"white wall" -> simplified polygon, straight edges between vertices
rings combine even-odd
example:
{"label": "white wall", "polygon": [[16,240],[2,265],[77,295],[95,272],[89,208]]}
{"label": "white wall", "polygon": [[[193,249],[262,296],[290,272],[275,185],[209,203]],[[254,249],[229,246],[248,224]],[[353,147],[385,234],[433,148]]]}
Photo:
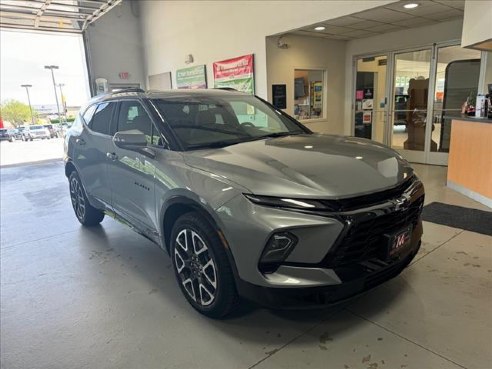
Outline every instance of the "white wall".
{"label": "white wall", "polygon": [[171,70],[173,74],[173,86],[175,81],[175,70],[186,66],[184,62],[186,54],[192,54],[194,58],[194,65],[206,64],[209,87],[213,87],[212,62],[252,53],[255,55],[256,94],[267,98],[266,44],[266,36],[285,32],[297,28],[394,2],[394,0],[348,1],[338,1],[166,1],[141,1],[142,25],[143,40],[145,44],[145,55],[146,71],[148,75],[157,74]]}
{"label": "white wall", "polygon": [[374,54],[422,46],[426,46],[437,43],[454,40],[461,41],[463,19],[458,19],[453,21],[438,23],[434,25],[389,33],[362,39],[352,40],[347,43],[346,54],[345,83],[345,95],[344,134],[352,134],[352,104],[354,103],[353,90],[353,57],[369,53]]}
{"label": "white wall", "polygon": [[332,133],[343,133],[345,74],[345,41],[330,40],[321,38],[307,37],[292,35],[287,35],[282,38],[288,45],[288,49],[281,49],[277,47],[278,36],[268,37],[266,43],[268,99],[271,102],[271,84],[286,84],[287,100],[287,114],[294,115],[294,69],[320,69],[325,71],[324,101],[325,119],[311,121],[307,120],[303,121],[308,127],[314,131]]}
{"label": "white wall", "polygon": [[464,23],[462,37],[462,46],[467,47],[487,41],[491,44],[492,38],[492,1],[488,0],[484,1],[472,1],[468,0],[465,2],[464,17]]}
{"label": "white wall", "polygon": [[[89,54],[91,83],[93,87],[95,78],[106,78],[109,83],[139,83],[142,87],[146,86],[142,39],[140,21],[138,16],[139,8],[137,1],[132,1],[124,0],[121,4],[114,7],[111,11],[104,15],[89,26],[85,35]],[[130,75],[128,80],[123,80],[119,78],[119,72],[129,72]]]}

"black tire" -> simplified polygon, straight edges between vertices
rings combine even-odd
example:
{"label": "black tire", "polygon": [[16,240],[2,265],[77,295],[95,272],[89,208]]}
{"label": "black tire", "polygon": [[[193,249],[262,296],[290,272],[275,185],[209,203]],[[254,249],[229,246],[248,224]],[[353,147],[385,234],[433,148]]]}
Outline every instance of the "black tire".
{"label": "black tire", "polygon": [[78,220],[82,225],[87,226],[94,226],[99,224],[103,220],[105,215],[103,211],[100,210],[93,207],[89,202],[77,172],[73,171],[69,177],[69,183],[70,195],[73,208],[76,216]]}
{"label": "black tire", "polygon": [[189,212],[178,218],[173,227],[171,237],[170,255],[178,284],[189,303],[200,313],[211,318],[222,318],[229,314],[237,307],[239,300],[235,285],[233,273],[223,244],[216,230],[206,219],[196,212]]}

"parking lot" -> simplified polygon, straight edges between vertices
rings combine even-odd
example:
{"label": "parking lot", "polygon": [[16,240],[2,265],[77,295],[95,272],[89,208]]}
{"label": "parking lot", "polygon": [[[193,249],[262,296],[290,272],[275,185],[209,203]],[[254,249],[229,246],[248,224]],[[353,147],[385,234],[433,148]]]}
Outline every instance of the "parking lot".
{"label": "parking lot", "polygon": [[22,163],[46,161],[46,160],[61,159],[63,156],[63,138],[54,138],[47,140],[42,140],[26,141],[16,140],[12,142],[4,141],[0,142],[0,166],[8,166]]}
{"label": "parking lot", "polygon": [[[101,368],[306,368],[415,368],[419,369],[490,368],[492,351],[482,349],[491,345],[492,316],[490,299],[492,263],[490,249],[491,237],[426,222],[422,249],[412,265],[398,277],[358,298],[332,308],[310,311],[272,311],[245,304],[237,315],[222,321],[208,319],[196,313],[184,299],[175,281],[168,256],[147,240],[108,217],[100,226],[90,229],[81,227],[72,213],[62,161],[2,168],[1,216],[1,358],[2,368]],[[444,187],[446,168],[415,165],[427,189],[427,202],[438,201],[472,207],[480,205]],[[53,141],[4,143],[1,148],[36,147],[55,154],[61,145],[61,139]]]}

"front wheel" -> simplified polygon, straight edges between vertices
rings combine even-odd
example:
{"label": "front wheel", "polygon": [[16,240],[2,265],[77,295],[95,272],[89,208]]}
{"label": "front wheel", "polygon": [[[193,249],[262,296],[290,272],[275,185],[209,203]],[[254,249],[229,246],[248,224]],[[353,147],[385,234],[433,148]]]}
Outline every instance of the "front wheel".
{"label": "front wheel", "polygon": [[69,181],[70,195],[73,208],[76,216],[80,223],[85,226],[94,226],[98,224],[102,221],[104,217],[104,213],[98,209],[94,208],[89,202],[87,198],[86,194],[79,177],[76,171],[73,171],[69,177]]}
{"label": "front wheel", "polygon": [[182,292],[190,304],[199,312],[209,317],[216,318],[221,318],[227,315],[235,309],[238,303],[238,296],[236,290],[233,273],[223,244],[217,232],[206,219],[196,212],[190,212],[180,217],[176,222],[172,231],[170,252],[177,280]]}

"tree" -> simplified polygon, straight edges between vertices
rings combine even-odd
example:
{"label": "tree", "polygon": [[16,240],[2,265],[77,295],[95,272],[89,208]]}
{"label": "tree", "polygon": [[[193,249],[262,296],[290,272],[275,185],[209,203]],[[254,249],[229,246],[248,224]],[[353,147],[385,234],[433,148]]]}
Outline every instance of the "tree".
{"label": "tree", "polygon": [[[0,110],[0,114],[3,120],[11,123],[16,127],[25,123],[26,122],[31,122],[31,113],[30,109],[28,105],[16,100],[7,100],[1,105]],[[36,113],[34,110],[33,114],[36,119]]]}

